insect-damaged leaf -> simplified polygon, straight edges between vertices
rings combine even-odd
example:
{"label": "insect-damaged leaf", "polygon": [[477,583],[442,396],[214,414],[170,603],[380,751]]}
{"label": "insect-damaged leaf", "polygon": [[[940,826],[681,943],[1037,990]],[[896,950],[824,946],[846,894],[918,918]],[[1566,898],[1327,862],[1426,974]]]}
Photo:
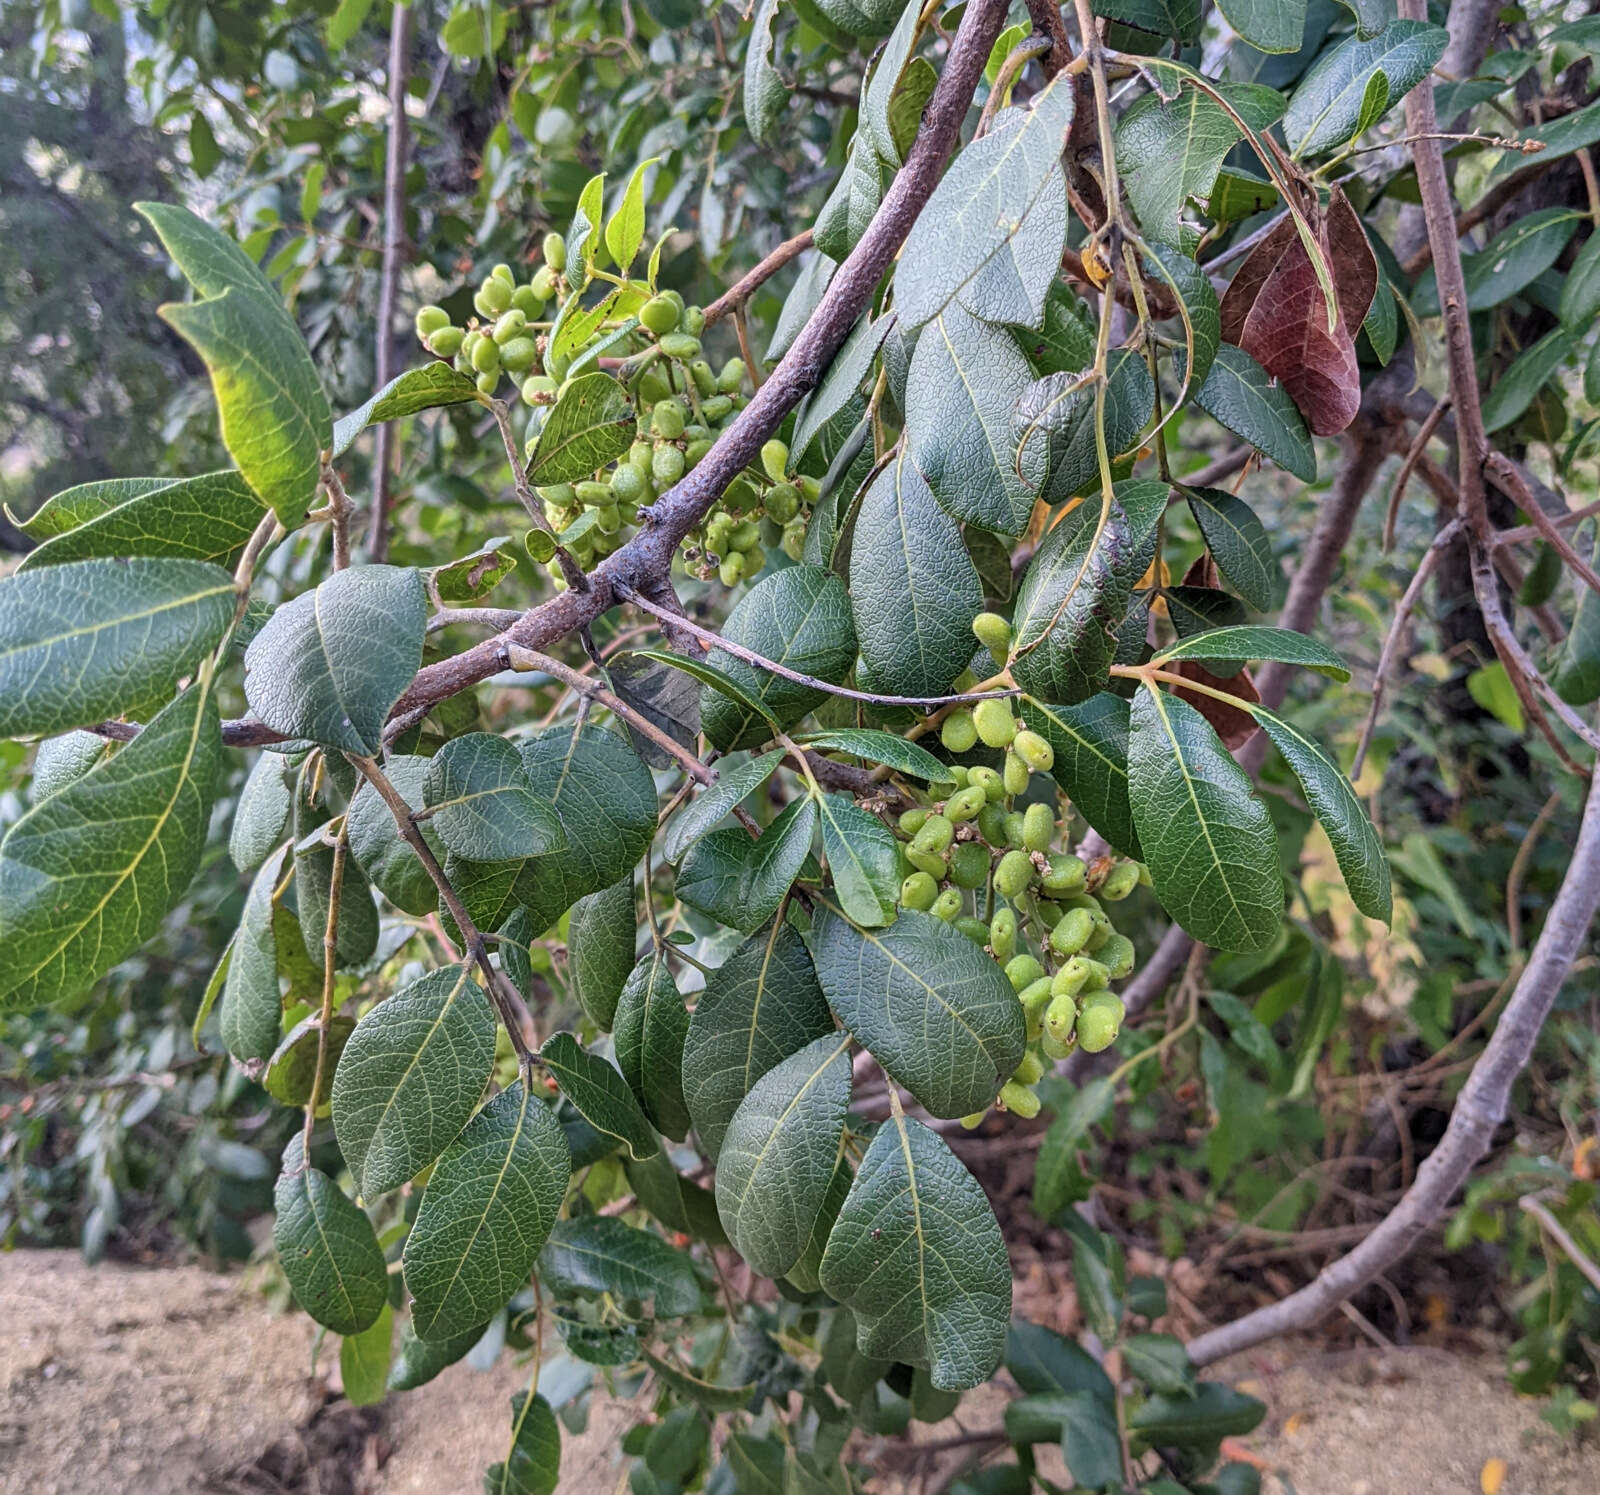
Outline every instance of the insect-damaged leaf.
{"label": "insect-damaged leaf", "polygon": [[1333,187],[1326,215],[1314,215],[1317,243],[1335,283],[1337,316],[1331,326],[1324,288],[1292,216],[1284,218],[1241,265],[1221,302],[1222,338],[1247,352],[1284,385],[1315,435],[1334,435],[1348,426],[1359,409],[1361,389],[1354,339],[1377,288],[1377,264],[1361,222],[1339,187]]}

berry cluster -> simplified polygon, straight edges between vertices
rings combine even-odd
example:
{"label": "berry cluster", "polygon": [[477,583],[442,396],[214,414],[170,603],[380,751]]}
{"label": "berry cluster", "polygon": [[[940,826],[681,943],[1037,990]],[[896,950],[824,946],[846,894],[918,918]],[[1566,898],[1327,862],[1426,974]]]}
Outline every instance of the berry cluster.
{"label": "berry cluster", "polygon": [[[1055,759],[1050,743],[1015,717],[1007,699],[992,697],[945,715],[939,732],[944,747],[958,757],[983,749],[1002,753],[1001,767],[956,763],[950,768],[956,784],[944,800],[909,809],[898,818],[906,874],[899,894],[902,907],[931,913],[953,924],[1002,965],[1025,1010],[1030,1049],[999,1094],[1000,1107],[1028,1118],[1038,1113],[1041,1101],[1032,1088],[1046,1071],[1045,1060],[1059,1060],[1078,1047],[1097,1053],[1114,1043],[1126,1012],[1110,984],[1129,976],[1135,968],[1135,945],[1115,928],[1105,906],[1123,900],[1150,877],[1141,863],[1104,858],[1089,864],[1065,851],[1053,850],[1059,831],[1054,797],[1016,808],[1035,772],[1048,773]],[[1009,624],[992,613],[974,619],[974,632],[999,658],[1009,646]],[[983,1117],[964,1118],[974,1127]]]}
{"label": "berry cluster", "polygon": [[[566,277],[567,247],[561,235],[552,232],[543,239],[544,262],[529,282],[520,285],[509,265],[496,265],[473,295],[476,316],[463,329],[440,306],[423,306],[416,315],[416,331],[426,347],[475,380],[480,391],[492,396],[505,375],[517,380],[522,403],[530,407],[530,456],[546,410],[560,399],[570,370],[591,371],[596,362],[583,356],[602,342],[637,410],[637,437],[624,457],[585,480],[539,488],[547,520],[582,567],[588,567],[622,544],[644,508],[696,466],[747,402],[748,369],[736,356],[714,369],[703,353],[704,310],[686,304],[676,291],[633,287],[635,314],[602,321],[579,348],[557,347],[550,337],[575,290]],[[698,527],[683,540],[680,561],[686,572],[706,581],[715,575],[729,588],[759,575],[767,565],[769,549],[779,547],[798,560],[807,516],[819,488],[814,478],[789,476],[787,446],[775,439],[762,448],[761,461],[736,477]],[[554,560],[547,567],[558,588],[566,583]],[[552,301],[554,318],[543,320]]]}

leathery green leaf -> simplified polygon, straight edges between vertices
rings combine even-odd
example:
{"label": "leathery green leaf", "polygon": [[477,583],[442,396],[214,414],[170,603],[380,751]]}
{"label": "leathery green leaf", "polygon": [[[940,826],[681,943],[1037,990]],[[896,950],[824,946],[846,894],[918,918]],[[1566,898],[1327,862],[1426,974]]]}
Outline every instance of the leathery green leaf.
{"label": "leathery green leaf", "polygon": [[357,1335],[377,1321],[388,1301],[387,1267],[369,1217],[325,1174],[305,1164],[302,1135],[297,1131],[284,1153],[281,1172],[275,1188],[273,1237],[280,1263],[297,1303],[317,1322],[342,1335]]}

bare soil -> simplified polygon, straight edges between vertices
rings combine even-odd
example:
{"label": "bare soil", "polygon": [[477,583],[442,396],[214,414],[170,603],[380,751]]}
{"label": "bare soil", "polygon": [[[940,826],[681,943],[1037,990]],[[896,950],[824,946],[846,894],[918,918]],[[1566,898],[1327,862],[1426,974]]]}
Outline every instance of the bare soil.
{"label": "bare soil", "polygon": [[[458,1364],[425,1387],[372,1409],[353,1409],[337,1392],[337,1356],[326,1354],[312,1374],[312,1331],[302,1316],[277,1314],[238,1280],[197,1267],[88,1267],[72,1252],[19,1252],[0,1257],[0,1491],[7,1495],[191,1494],[468,1495],[480,1488],[481,1469],[502,1454],[511,1397],[524,1379],[506,1357],[487,1375]],[[1221,1370],[1269,1402],[1270,1419],[1242,1448],[1266,1470],[1285,1471],[1301,1495],[1474,1495],[1488,1459],[1507,1463],[1499,1495],[1593,1495],[1600,1490],[1600,1447],[1560,1440],[1538,1420],[1538,1406],[1509,1391],[1496,1356],[1432,1350],[1332,1354],[1293,1344],[1239,1359]],[[633,1409],[597,1400],[588,1431],[564,1442],[562,1495],[610,1495],[623,1472],[617,1445]],[[980,1395],[963,1404],[962,1422],[987,1426],[995,1411]]]}

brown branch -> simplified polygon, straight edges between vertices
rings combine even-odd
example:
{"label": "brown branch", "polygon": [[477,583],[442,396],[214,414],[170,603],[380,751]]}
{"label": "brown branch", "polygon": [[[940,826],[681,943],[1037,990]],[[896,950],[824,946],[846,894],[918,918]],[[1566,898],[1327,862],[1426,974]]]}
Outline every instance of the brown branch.
{"label": "brown branch", "polygon": [[[385,168],[383,233],[376,355],[376,383],[382,390],[394,376],[394,324],[400,272],[406,248],[405,227],[406,197],[405,179],[409,126],[406,103],[410,48],[414,13],[411,5],[396,5],[392,16],[388,65],[388,119]],[[386,561],[389,545],[389,522],[393,499],[394,427],[383,421],[375,434],[373,491],[366,548],[372,562]]]}
{"label": "brown branch", "polygon": [[1489,1147],[1495,1132],[1505,1117],[1512,1084],[1525,1065],[1600,902],[1600,775],[1598,771],[1591,786],[1573,857],[1527,965],[1482,1056],[1473,1067],[1442,1138],[1395,1209],[1351,1252],[1322,1271],[1310,1284],[1281,1301],[1203,1335],[1188,1345],[1191,1360],[1201,1367],[1282,1334],[1306,1330],[1406,1255],[1418,1239],[1439,1217]]}
{"label": "brown branch", "polygon": [[781,244],[767,255],[751,270],[705,309],[705,326],[711,326],[733,311],[742,307],[766,281],[813,244],[813,231],[808,229]]}
{"label": "brown branch", "polygon": [[1055,0],[1027,0],[1027,8],[1034,33],[1048,41],[1050,47],[1044,56],[1044,65],[1052,76],[1063,71],[1071,62],[1073,54],[1071,39],[1066,27],[1061,7]]}
{"label": "brown branch", "polygon": [[1568,567],[1572,569],[1587,586],[1600,594],[1600,576],[1575,550],[1555,522],[1537,501],[1514,464],[1496,449],[1486,452],[1485,462],[1490,477],[1529,517],[1540,536],[1554,548]]}

